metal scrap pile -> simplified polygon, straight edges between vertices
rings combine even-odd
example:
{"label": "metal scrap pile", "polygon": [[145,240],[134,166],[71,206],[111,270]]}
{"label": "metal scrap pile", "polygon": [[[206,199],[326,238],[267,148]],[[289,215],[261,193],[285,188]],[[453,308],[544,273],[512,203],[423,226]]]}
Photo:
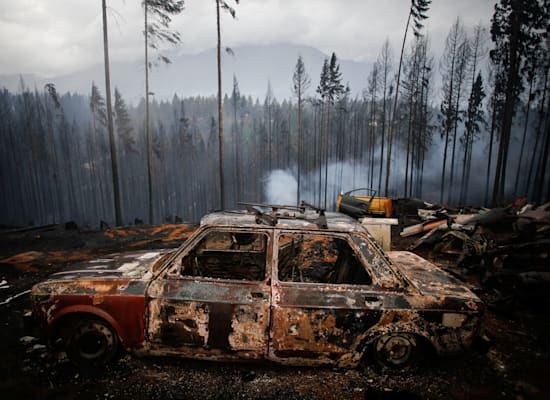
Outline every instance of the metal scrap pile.
{"label": "metal scrap pile", "polygon": [[410,213],[412,207],[417,209],[416,219],[421,222],[405,227],[401,233],[402,237],[421,236],[407,248],[419,251],[430,249],[434,259],[447,260],[445,268],[464,279],[470,279],[472,275],[477,275],[480,284],[486,288],[490,287],[499,294],[499,300],[519,300],[544,309],[550,308],[550,203],[538,206],[527,204],[526,199],[518,199],[507,207],[488,209],[462,208],[458,209],[438,206],[423,202],[409,200],[404,202],[408,208],[405,213]]}

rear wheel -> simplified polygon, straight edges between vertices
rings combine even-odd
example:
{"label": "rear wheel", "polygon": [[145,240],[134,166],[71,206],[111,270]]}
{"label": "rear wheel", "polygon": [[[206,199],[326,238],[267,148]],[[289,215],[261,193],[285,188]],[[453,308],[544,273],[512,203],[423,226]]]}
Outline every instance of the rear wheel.
{"label": "rear wheel", "polygon": [[416,355],[417,343],[413,335],[406,333],[392,333],[381,336],[374,342],[373,349],[374,355],[378,363],[383,366],[396,368],[403,367],[410,364]]}
{"label": "rear wheel", "polygon": [[118,338],[116,333],[110,325],[103,320],[90,318],[86,318],[73,324],[67,331],[66,346],[67,357],[76,365],[84,368],[101,366],[107,363],[114,358],[117,353],[119,344]]}

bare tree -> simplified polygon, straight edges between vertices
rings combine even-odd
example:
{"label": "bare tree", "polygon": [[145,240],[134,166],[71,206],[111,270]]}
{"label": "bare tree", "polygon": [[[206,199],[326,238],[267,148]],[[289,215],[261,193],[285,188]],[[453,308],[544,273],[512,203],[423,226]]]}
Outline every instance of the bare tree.
{"label": "bare tree", "polygon": [[233,130],[232,134],[234,154],[234,199],[237,201],[241,201],[240,196],[242,195],[241,190],[241,179],[240,146],[240,141],[239,126],[238,113],[241,102],[241,97],[237,79],[235,75],[233,75],[233,88],[231,101],[233,109]]}
{"label": "bare tree", "polygon": [[[368,148],[368,156],[370,164],[370,178],[368,184],[368,186],[372,188],[374,184],[374,175],[375,163],[374,159],[376,144],[377,124],[378,126],[377,115],[377,106],[378,98],[377,98],[379,90],[378,83],[379,80],[378,75],[378,63],[375,62],[368,79],[368,86],[364,94],[364,102],[370,102],[369,110],[367,118],[367,129],[369,141]],[[380,189],[381,181],[380,171],[378,182]],[[380,164],[380,169],[382,169],[382,161]],[[381,150],[381,157],[384,151]],[[382,140],[381,147],[383,144]]]}
{"label": "bare tree", "polygon": [[[221,61],[221,33],[220,12],[220,8],[228,12],[234,19],[236,15],[235,9],[230,6],[225,0],[216,0],[216,10],[217,32],[217,55],[218,89],[218,129],[219,151],[219,168],[220,190],[220,205],[221,209],[225,209],[224,171],[224,154],[223,131],[223,121],[222,98],[222,84]],[[235,0],[235,4],[239,4],[239,0]]]}
{"label": "bare tree", "polygon": [[380,194],[381,190],[383,171],[384,149],[386,138],[386,123],[388,118],[387,114],[388,100],[391,96],[392,89],[389,83],[393,60],[391,47],[388,39],[386,38],[377,60],[379,83],[381,85],[382,95],[381,121],[380,144],[380,157],[379,172],[378,191]]}
{"label": "bare tree", "polygon": [[454,131],[453,139],[451,169],[452,170],[454,162],[454,151],[456,144],[456,132],[460,115],[459,108],[463,90],[462,83],[464,79],[467,63],[465,58],[468,45],[466,35],[459,18],[458,17],[452,26],[445,42],[445,49],[440,62],[440,68],[442,75],[443,87],[442,85],[443,99],[440,107],[441,131],[441,135],[444,140],[443,165],[442,166],[440,196],[440,202],[444,201],[447,173],[447,167],[449,147],[449,141]]}
{"label": "bare tree", "polygon": [[[541,193],[538,183],[540,179],[535,179],[534,185],[532,185],[533,179],[539,177],[537,165],[540,166],[540,162],[542,158],[541,140],[545,139],[540,137],[543,136],[544,125],[548,116],[548,109],[550,109],[550,96],[548,96],[549,88],[550,68],[550,64],[546,64],[540,68],[538,72],[540,76],[539,81],[540,86],[538,89],[541,94],[537,115],[538,119],[536,130],[535,139],[532,149],[533,156],[531,158],[528,175],[525,185],[525,193],[527,193],[532,186],[531,195],[534,198],[538,198]],[[536,156],[537,152],[539,153],[539,157]],[[547,105],[547,100],[549,104]]]}
{"label": "bare tree", "polygon": [[486,179],[485,186],[484,203],[487,207],[489,204],[489,199],[490,179],[492,166],[493,152],[493,147],[497,133],[500,128],[500,123],[497,117],[502,106],[502,97],[496,88],[496,80],[499,73],[495,70],[499,67],[489,62],[488,69],[488,79],[489,85],[492,89],[489,100],[487,104],[487,111],[491,116],[491,120],[489,128],[489,144],[487,160]]}
{"label": "bare tree", "polygon": [[517,196],[520,189],[519,181],[524,151],[527,135],[527,131],[529,123],[530,112],[532,101],[534,100],[535,94],[533,90],[536,79],[535,71],[531,69],[527,73],[527,80],[529,87],[526,104],[524,110],[524,126],[521,145],[519,154],[519,158],[516,171],[514,190],[514,194]]}
{"label": "bare tree", "polygon": [[463,101],[465,97],[465,89],[467,77],[467,70],[470,58],[470,44],[468,39],[465,35],[463,41],[459,44],[457,62],[453,79],[455,82],[456,91],[454,100],[455,104],[454,110],[455,114],[453,121],[453,131],[450,170],[450,177],[448,197],[448,202],[450,203],[456,190],[454,185],[456,152],[457,144],[458,125],[463,119],[463,115],[467,113],[464,109]]}
{"label": "bare tree", "polygon": [[310,86],[311,81],[305,69],[305,66],[301,55],[299,55],[293,75],[293,91],[297,99],[298,114],[297,125],[298,127],[297,154],[296,160],[297,164],[297,204],[300,204],[301,182],[301,165],[302,143],[302,109],[304,98],[304,94]]}
{"label": "bare tree", "polygon": [[[321,97],[321,110],[325,105],[326,115],[326,129],[323,141],[322,128],[320,132],[321,140],[320,157],[324,156],[324,198],[323,207],[327,207],[328,175],[329,153],[329,148],[331,133],[331,109],[336,100],[337,102],[344,92],[344,86],[341,84],[342,76],[336,54],[333,52],[330,59],[325,58],[320,76],[320,82],[316,90]],[[319,170],[320,183],[321,181],[321,167]],[[323,119],[323,111],[321,114],[321,127]]]}
{"label": "bare tree", "polygon": [[[169,28],[171,21],[171,16],[176,15],[182,12],[184,8],[184,1],[180,0],[143,0],[142,4],[144,11],[144,45],[145,79],[145,125],[146,135],[147,157],[148,197],[149,223],[153,224],[154,220],[152,166],[152,144],[150,128],[150,108],[149,97],[151,93],[149,89],[149,70],[154,64],[150,62],[148,53],[149,47],[157,51],[161,42],[167,42],[175,45],[181,42],[181,37],[179,33]],[[166,63],[170,63],[169,59],[158,52],[156,60]]]}
{"label": "bare tree", "polygon": [[481,128],[485,123],[484,113],[482,107],[482,102],[485,95],[482,76],[479,72],[479,64],[486,55],[487,50],[485,46],[486,38],[486,29],[480,24],[474,28],[474,33],[470,43],[470,65],[469,65],[471,84],[465,123],[465,130],[461,140],[464,151],[461,182],[459,199],[463,205],[466,201],[470,175],[472,151],[474,141],[476,140]]}
{"label": "bare tree", "polygon": [[273,152],[273,119],[272,115],[273,105],[274,99],[272,86],[270,81],[268,80],[266,95],[264,102],[264,108],[267,127],[267,150],[268,166],[268,170],[271,171],[272,170]]}
{"label": "bare tree", "polygon": [[396,118],[397,107],[400,81],[405,45],[408,31],[412,17],[413,21],[413,33],[416,37],[420,35],[420,30],[423,28],[422,21],[428,18],[426,12],[428,11],[431,0],[411,0],[411,4],[405,29],[402,45],[396,83],[392,115],[388,133],[388,142],[386,162],[385,194],[388,195],[388,190],[391,167],[392,137],[393,133],[393,128]]}
{"label": "bare tree", "polygon": [[428,55],[428,38],[417,36],[411,48],[411,54],[407,57],[407,61],[404,67],[404,103],[403,108],[407,121],[407,131],[406,138],[403,138],[406,143],[406,155],[405,178],[404,192],[405,196],[412,196],[415,177],[417,184],[417,189],[420,185],[418,182],[422,173],[421,166],[424,151],[431,137],[431,131],[428,127],[428,109],[425,105],[429,88],[429,78],[431,70],[431,59]]}
{"label": "bare tree", "polygon": [[[497,90],[503,98],[502,112],[498,114],[501,121],[500,139],[493,188],[493,204],[501,204],[504,200],[508,161],[512,127],[519,97],[524,90],[523,73],[533,67],[531,55],[539,51],[544,44],[542,39],[548,36],[548,28],[550,24],[547,1],[543,2],[538,1],[500,0],[495,6],[495,10],[491,22],[491,37],[494,44],[494,49],[490,51],[491,61],[498,66]],[[541,51],[547,52],[548,48]]]}
{"label": "bare tree", "polygon": [[107,18],[106,11],[106,0],[102,0],[103,30],[104,54],[105,79],[106,93],[107,121],[108,125],[110,148],[111,163],[112,169],[113,193],[116,225],[121,225],[122,223],[120,197],[120,191],[118,175],[118,170],[115,139],[114,134],[111,98],[110,79],[109,57],[108,46]]}

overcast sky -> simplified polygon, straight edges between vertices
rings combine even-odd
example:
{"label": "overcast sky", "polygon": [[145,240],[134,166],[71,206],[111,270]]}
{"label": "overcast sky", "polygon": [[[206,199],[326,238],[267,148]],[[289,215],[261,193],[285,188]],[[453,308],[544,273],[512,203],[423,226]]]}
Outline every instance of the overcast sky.
{"label": "overcast sky", "polygon": [[[388,37],[395,53],[399,50],[410,4],[410,0],[242,0],[237,7],[237,20],[232,20],[228,14],[222,16],[222,40],[224,46],[234,47],[249,44],[293,43],[315,47],[328,54],[334,50],[339,58],[358,61],[373,60],[379,52],[384,40]],[[101,21],[101,0],[0,0],[0,74],[33,73],[47,77],[69,73],[103,61]],[[140,6],[141,0],[107,0],[111,60],[136,60],[143,56],[142,42],[143,16]],[[438,57],[444,47],[444,40],[452,23],[459,15],[466,27],[472,27],[480,22],[488,26],[494,7],[494,0],[433,0],[426,26],[431,39],[432,52]],[[216,46],[215,0],[187,0],[185,12],[174,20],[173,25],[182,34],[183,42],[177,50],[183,53],[196,53]]]}

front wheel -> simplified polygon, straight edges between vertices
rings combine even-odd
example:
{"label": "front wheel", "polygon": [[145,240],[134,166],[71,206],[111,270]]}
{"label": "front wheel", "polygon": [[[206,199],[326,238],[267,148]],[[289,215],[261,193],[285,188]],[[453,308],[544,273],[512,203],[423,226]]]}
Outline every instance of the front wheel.
{"label": "front wheel", "polygon": [[414,358],[416,354],[417,343],[413,335],[406,333],[391,333],[379,337],[374,343],[373,350],[377,362],[384,366],[397,368],[409,365]]}
{"label": "front wheel", "polygon": [[77,366],[86,368],[91,367],[98,367],[104,365],[114,358],[117,353],[119,344],[118,337],[116,333],[110,325],[104,321],[97,319],[87,318],[74,324],[67,333],[66,346],[67,357]]}

